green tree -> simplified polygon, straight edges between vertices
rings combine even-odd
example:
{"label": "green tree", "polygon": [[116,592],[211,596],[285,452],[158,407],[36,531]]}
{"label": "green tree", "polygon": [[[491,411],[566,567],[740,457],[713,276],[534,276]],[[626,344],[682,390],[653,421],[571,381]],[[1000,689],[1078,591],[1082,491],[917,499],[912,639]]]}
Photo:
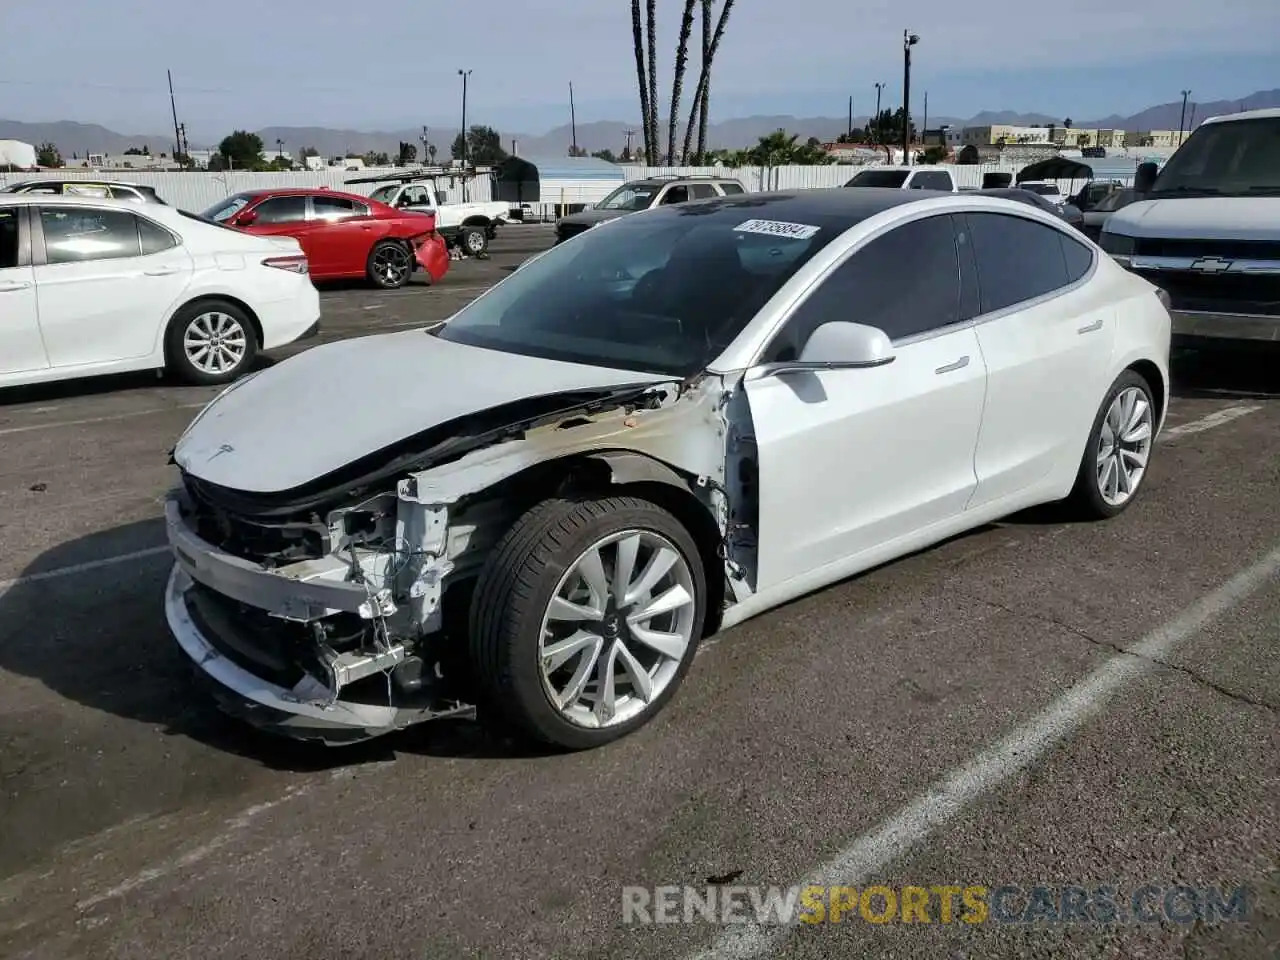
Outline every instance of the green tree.
{"label": "green tree", "polygon": [[389,154],[385,152],[378,152],[370,150],[361,158],[367,166],[380,167],[391,166]]}
{"label": "green tree", "polygon": [[[896,111],[883,108],[878,118],[870,118],[866,128],[867,140],[874,143],[901,144],[903,137],[903,110],[900,106]],[[916,126],[914,121],[911,125],[911,133],[913,142],[916,136]]]}
{"label": "green tree", "polygon": [[585,148],[581,147],[570,146],[567,154],[571,157],[577,157],[579,158],[588,156],[588,152]]}
{"label": "green tree", "polygon": [[397,165],[403,166],[411,164],[416,161],[418,151],[417,147],[414,143],[401,141],[398,146],[398,150]]}
{"label": "green tree", "polygon": [[63,161],[56,145],[50,142],[46,142],[39,145],[37,149],[37,164],[42,167],[57,168],[64,166]]}
{"label": "green tree", "polygon": [[[465,161],[475,165],[493,165],[508,157],[506,151],[502,148],[500,136],[496,129],[482,125],[474,125],[469,128],[466,140]],[[461,131],[455,138],[451,146],[451,154],[454,159],[464,160],[463,135]]]}
{"label": "green tree", "polygon": [[222,139],[219,145],[218,152],[226,163],[228,161],[232,170],[246,170],[259,169],[265,165],[262,155],[263,149],[263,142],[258,134],[242,130],[237,130]]}
{"label": "green tree", "polygon": [[300,158],[304,160],[311,157],[319,156],[319,151],[315,148],[311,146],[306,146],[300,153]]}
{"label": "green tree", "polygon": [[918,162],[927,165],[934,165],[943,161],[947,156],[949,152],[946,147],[938,145],[932,145],[917,155]]}
{"label": "green tree", "polygon": [[595,158],[603,160],[607,162],[614,163],[620,162],[618,158],[612,153],[612,151],[607,148],[590,154]]}
{"label": "green tree", "polygon": [[773,133],[759,138],[757,145],[746,152],[744,157],[734,157],[733,160],[745,160],[746,164],[730,164],[737,165],[770,166],[793,165],[827,165],[834,162],[833,158],[823,149],[820,141],[813,137],[803,144],[798,143],[798,134],[789,134],[781,128]]}
{"label": "green tree", "polygon": [[145,155],[144,150],[134,146],[131,146],[124,151],[122,155],[129,156],[140,156]]}

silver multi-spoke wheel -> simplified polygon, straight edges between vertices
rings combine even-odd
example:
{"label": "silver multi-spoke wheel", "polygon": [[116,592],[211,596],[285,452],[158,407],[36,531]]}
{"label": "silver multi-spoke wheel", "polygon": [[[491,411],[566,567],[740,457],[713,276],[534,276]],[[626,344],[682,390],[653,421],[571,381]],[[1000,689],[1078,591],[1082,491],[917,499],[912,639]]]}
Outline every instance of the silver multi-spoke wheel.
{"label": "silver multi-spoke wheel", "polygon": [[603,537],[583,552],[560,579],[542,619],[539,648],[540,670],[545,692],[562,718],[580,727],[601,728],[624,723],[643,713],[659,697],[677,675],[691,645],[698,615],[694,584],[689,564],[671,541],[654,531],[631,529]]}
{"label": "silver multi-spoke wheel", "polygon": [[472,230],[466,233],[464,240],[465,246],[469,254],[474,256],[484,252],[486,248],[486,237],[480,231]]}
{"label": "silver multi-spoke wheel", "polygon": [[1096,469],[1099,494],[1107,505],[1117,507],[1126,503],[1135,493],[1145,474],[1154,433],[1154,416],[1151,404],[1145,392],[1136,386],[1127,386],[1116,395],[1108,408],[1099,433],[1096,455]]}
{"label": "silver multi-spoke wheel", "polygon": [[217,377],[234,370],[244,362],[249,347],[248,334],[240,320],[226,313],[215,310],[198,313],[186,326],[183,336],[183,351],[191,366],[201,373]]}

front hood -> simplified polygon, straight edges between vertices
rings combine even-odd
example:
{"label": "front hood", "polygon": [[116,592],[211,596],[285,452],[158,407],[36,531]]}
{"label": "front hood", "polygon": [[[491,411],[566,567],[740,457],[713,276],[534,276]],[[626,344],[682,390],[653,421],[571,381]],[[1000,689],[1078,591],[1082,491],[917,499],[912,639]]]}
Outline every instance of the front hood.
{"label": "front hood", "polygon": [[627,214],[627,211],[588,209],[565,217],[559,222],[572,226],[590,226],[616,219]]}
{"label": "front hood", "polygon": [[1111,214],[1105,225],[1108,232],[1139,238],[1223,240],[1275,240],[1280,234],[1280,199],[1255,197],[1177,197],[1134,202]]}
{"label": "front hood", "polygon": [[294,490],[433,428],[492,408],[550,395],[671,381],[670,377],[520,356],[441,340],[419,329],[356,339],[315,347],[230,387],[199,414],[174,448],[173,461],[189,474],[208,483],[246,493],[279,493]]}

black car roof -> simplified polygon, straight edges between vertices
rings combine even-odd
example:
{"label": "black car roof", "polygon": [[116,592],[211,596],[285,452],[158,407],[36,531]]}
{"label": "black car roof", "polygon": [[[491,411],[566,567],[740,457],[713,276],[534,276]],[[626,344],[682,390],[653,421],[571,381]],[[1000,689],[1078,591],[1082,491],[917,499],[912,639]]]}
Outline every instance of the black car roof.
{"label": "black car roof", "polygon": [[761,219],[845,229],[892,207],[934,198],[955,196],[950,191],[934,190],[904,190],[893,188],[865,188],[849,189],[838,187],[834,188],[739,194],[664,206],[643,216],[699,216],[715,211],[733,211],[744,219]]}

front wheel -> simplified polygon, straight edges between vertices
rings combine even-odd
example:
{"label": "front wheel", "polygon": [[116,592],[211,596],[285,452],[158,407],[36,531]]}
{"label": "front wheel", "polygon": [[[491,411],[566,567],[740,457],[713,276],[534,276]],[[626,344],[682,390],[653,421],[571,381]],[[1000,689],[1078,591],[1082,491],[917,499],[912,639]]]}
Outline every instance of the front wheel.
{"label": "front wheel", "polygon": [[480,690],[480,710],[517,733],[565,749],[586,749],[615,740],[643,726],[669,702],[691,665],[703,628],[707,590],[700,555],[689,533],[671,514],[645,499],[617,497],[593,501],[549,500],[530,510],[505,534],[479,578],[471,609],[471,655]]}
{"label": "front wheel", "polygon": [[460,231],[459,240],[460,246],[468,256],[476,257],[486,252],[488,246],[488,239],[485,229],[480,227],[465,227]]}
{"label": "front wheel", "polygon": [[1098,410],[1080,466],[1071,499],[1077,511],[1090,518],[1107,519],[1117,515],[1127,508],[1136,496],[1146,473],[1155,435],[1158,413],[1150,386],[1144,378],[1133,370],[1125,370],[1111,387]]}
{"label": "front wheel", "polygon": [[166,338],[166,352],[169,365],[182,380],[195,385],[214,385],[228,383],[252,367],[258,348],[255,330],[244,310],[230,302],[207,300],[185,306],[177,312],[170,323]]}
{"label": "front wheel", "polygon": [[406,243],[390,240],[381,240],[371,249],[367,263],[367,275],[373,284],[384,289],[397,289],[403,287],[409,280],[413,268],[412,255]]}

